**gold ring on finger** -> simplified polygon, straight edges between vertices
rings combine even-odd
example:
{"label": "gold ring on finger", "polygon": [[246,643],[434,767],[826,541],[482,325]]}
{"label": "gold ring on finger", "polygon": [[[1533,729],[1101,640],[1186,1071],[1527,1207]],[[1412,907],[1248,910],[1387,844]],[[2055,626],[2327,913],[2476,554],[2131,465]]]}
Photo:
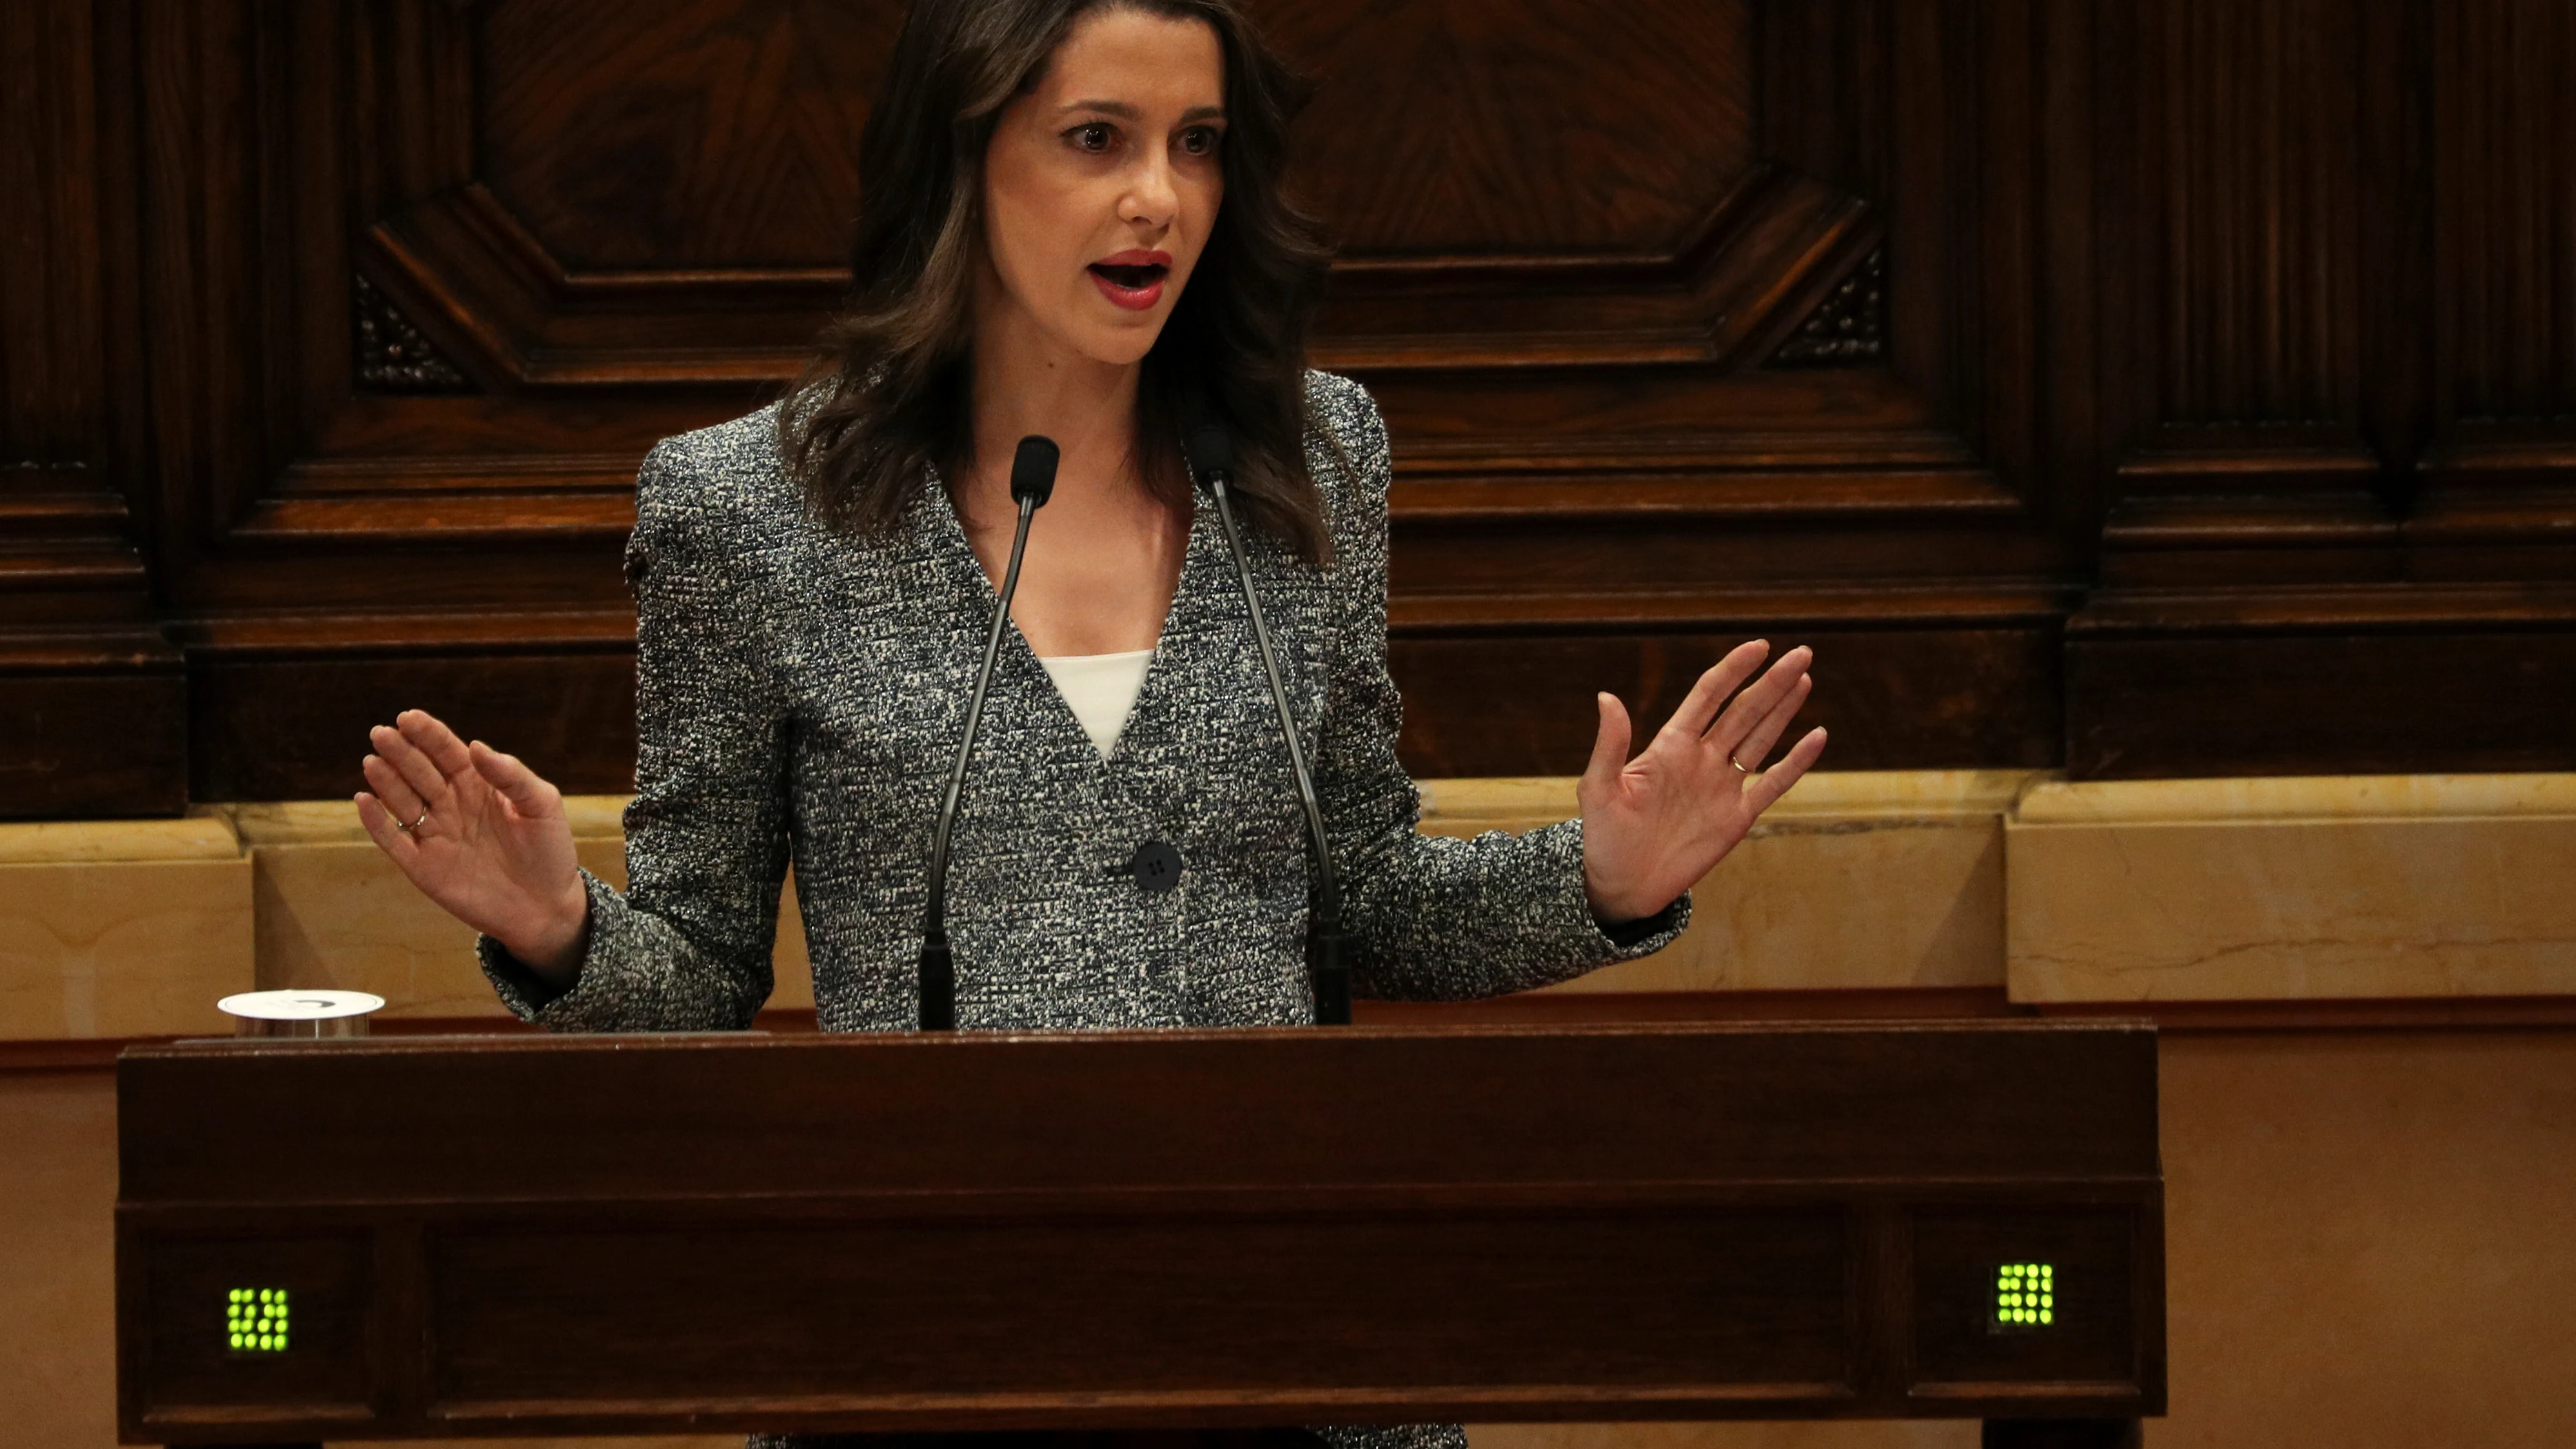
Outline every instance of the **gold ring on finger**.
{"label": "gold ring on finger", "polygon": [[426,806],[419,818],[407,824],[396,820],[397,828],[406,833],[414,833],[429,817],[431,812]]}

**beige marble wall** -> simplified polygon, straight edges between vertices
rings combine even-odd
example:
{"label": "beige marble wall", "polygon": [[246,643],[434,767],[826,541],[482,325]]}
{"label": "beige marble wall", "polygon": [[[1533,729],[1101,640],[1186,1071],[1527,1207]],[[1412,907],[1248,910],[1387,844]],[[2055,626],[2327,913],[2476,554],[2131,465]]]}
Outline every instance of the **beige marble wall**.
{"label": "beige marble wall", "polygon": [[[1997,986],[2028,1003],[2576,995],[2576,775],[2070,783],[2018,772],[1845,772],[1810,776],[1698,887],[1695,925],[1673,948],[1554,988],[1564,992],[1783,991]],[[224,1029],[211,1001],[251,987],[343,986],[385,995],[390,1017],[474,1017],[500,1012],[470,957],[470,934],[414,892],[365,837],[349,804],[331,801],[213,807],[183,821],[0,825],[0,1040],[151,1036]],[[1426,781],[1424,829],[1449,834],[1535,827],[1575,812],[1572,779]],[[619,798],[568,801],[583,862],[611,882],[623,882]],[[781,925],[773,1008],[810,1008],[812,990],[791,887]]]}
{"label": "beige marble wall", "polygon": [[186,819],[166,821],[0,825],[0,1039],[82,1039],[224,1031],[227,1023],[212,1004],[223,995],[250,989],[255,975],[250,863],[220,820]]}
{"label": "beige marble wall", "polygon": [[2249,1033],[2167,1036],[2160,1052],[2167,1223],[2171,1415],[2148,1429],[2148,1449],[2379,1449],[2529,1449],[2576,1444],[2576,1063],[2576,1031]]}
{"label": "beige marble wall", "polygon": [[[1694,891],[1694,923],[1675,945],[1653,956],[1597,971],[1554,990],[1574,992],[1872,989],[2001,985],[2004,926],[2004,813],[2033,777],[2025,771],[1818,772],[1801,781]],[[1467,836],[1486,829],[1524,830],[1577,814],[1574,780],[1442,780],[1425,784],[1424,831]]]}
{"label": "beige marble wall", "polygon": [[115,1080],[106,1072],[58,1073],[0,1072],[0,1441],[41,1449],[107,1449],[116,1443],[112,1217],[117,1188]]}
{"label": "beige marble wall", "polygon": [[[449,1018],[506,1015],[474,962],[473,933],[422,896],[371,842],[346,801],[223,806],[255,868],[258,975],[262,988],[335,987],[373,992],[387,999],[386,1017]],[[614,886],[625,883],[620,797],[569,797],[566,802],[581,864]],[[791,904],[786,907],[779,952],[780,989],[770,1003],[776,1007],[811,1006],[802,939]]]}
{"label": "beige marble wall", "polygon": [[2037,783],[2021,797],[2007,828],[2008,978],[2012,998],[2035,1003],[2539,995],[2576,993],[2576,775]]}
{"label": "beige marble wall", "polygon": [[[372,992],[387,999],[386,1017],[467,1017],[506,1014],[473,962],[474,933],[421,895],[369,839],[347,801],[325,801],[223,806],[253,863],[260,988],[329,987]],[[619,798],[574,796],[566,802],[582,864],[615,884],[624,880]]]}

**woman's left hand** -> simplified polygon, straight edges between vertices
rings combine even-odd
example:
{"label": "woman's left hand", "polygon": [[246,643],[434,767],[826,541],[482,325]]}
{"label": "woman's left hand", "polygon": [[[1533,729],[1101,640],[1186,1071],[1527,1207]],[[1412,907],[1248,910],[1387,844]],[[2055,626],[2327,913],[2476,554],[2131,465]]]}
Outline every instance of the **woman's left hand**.
{"label": "woman's left hand", "polygon": [[1811,690],[1811,651],[1801,645],[1781,657],[1758,681],[1736,693],[1770,652],[1766,640],[1742,644],[1703,674],[1642,755],[1628,759],[1632,728],[1624,704],[1608,692],[1598,695],[1599,729],[1591,761],[1579,784],[1587,897],[1597,918],[1613,925],[1654,915],[1691,888],[1742,839],[1763,811],[1785,794],[1819,757],[1827,740],[1824,728],[1808,731],[1775,767],[1760,771],[1760,762],[1780,738]]}

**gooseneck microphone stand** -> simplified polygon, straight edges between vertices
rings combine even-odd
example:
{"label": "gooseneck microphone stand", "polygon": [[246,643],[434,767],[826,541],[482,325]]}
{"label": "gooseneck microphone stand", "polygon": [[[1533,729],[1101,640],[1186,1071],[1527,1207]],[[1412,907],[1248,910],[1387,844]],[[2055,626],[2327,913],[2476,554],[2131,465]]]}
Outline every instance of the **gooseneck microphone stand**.
{"label": "gooseneck microphone stand", "polygon": [[1014,596],[1033,515],[1050,497],[1060,457],[1058,446],[1045,436],[1028,436],[1018,443],[1011,472],[1011,491],[1018,508],[1014,538],[982,660],[969,701],[961,741],[936,822],[928,865],[923,943],[919,960],[919,1026],[923,1031],[955,1029],[955,973],[944,920],[945,885],[953,827],[982,714]]}
{"label": "gooseneck microphone stand", "polygon": [[1230,502],[1232,452],[1230,435],[1214,424],[1199,424],[1186,435],[1184,447],[1192,472],[1214,501],[1236,569],[1282,730],[1315,864],[1317,888],[1310,912],[1307,956],[1319,1025],[1347,1025],[1350,1021],[1349,963],[1353,953],[1351,937],[1342,929],[1339,885],[1314,784]]}

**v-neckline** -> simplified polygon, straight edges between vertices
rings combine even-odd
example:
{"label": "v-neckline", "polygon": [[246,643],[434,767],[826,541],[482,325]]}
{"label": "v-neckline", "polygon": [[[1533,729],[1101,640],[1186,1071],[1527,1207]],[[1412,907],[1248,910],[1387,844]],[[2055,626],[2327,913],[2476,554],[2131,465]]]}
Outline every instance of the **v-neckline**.
{"label": "v-neckline", "polygon": [[[1044,686],[1042,691],[1062,728],[1081,743],[1082,753],[1105,770],[1132,759],[1135,726],[1148,718],[1148,707],[1164,690],[1163,680],[1172,672],[1171,648],[1183,625],[1185,609],[1208,566],[1199,556],[1210,544],[1209,512],[1193,499],[1180,570],[1143,679],[1109,754],[1102,755],[1025,637],[1015,617],[1006,619],[1006,653],[1011,656],[1012,673]],[[1000,590],[976,556],[953,497],[936,468],[928,470],[926,503],[948,553],[976,587],[969,592],[977,603],[978,635],[990,626],[990,610],[1000,602]]]}

